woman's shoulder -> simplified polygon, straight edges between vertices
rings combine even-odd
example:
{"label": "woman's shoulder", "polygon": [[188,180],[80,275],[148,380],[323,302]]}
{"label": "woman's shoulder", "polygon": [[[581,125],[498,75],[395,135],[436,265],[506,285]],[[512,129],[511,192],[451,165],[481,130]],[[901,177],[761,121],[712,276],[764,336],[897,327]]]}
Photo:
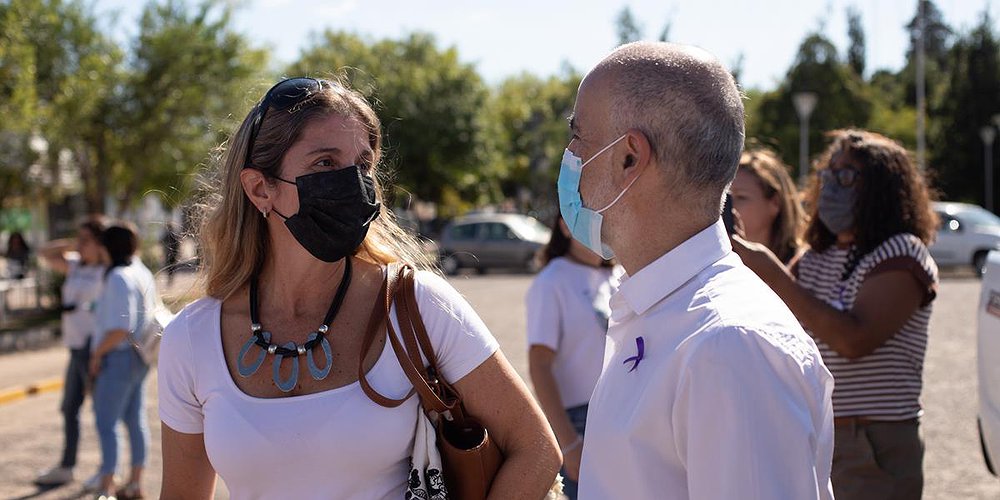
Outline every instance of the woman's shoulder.
{"label": "woman's shoulder", "polygon": [[[203,297],[188,304],[179,311],[164,329],[163,334],[164,342],[169,338],[176,339],[184,337],[190,338],[192,331],[205,331],[209,325],[218,325],[221,301],[211,297]],[[199,337],[208,337],[204,335]]]}
{"label": "woman's shoulder", "polygon": [[929,258],[929,251],[927,246],[920,238],[913,234],[909,233],[899,233],[888,238],[876,247],[869,255],[875,262],[897,257],[912,257],[922,261],[923,260]]}
{"label": "woman's shoulder", "polygon": [[576,262],[566,257],[556,257],[547,263],[537,274],[532,282],[547,285],[556,285],[564,282],[569,278],[578,277],[594,272],[605,272],[614,273],[614,268],[593,268]]}
{"label": "woman's shoulder", "polygon": [[414,276],[414,282],[415,294],[419,305],[423,305],[426,303],[434,303],[440,305],[446,305],[456,301],[465,301],[461,294],[441,275],[431,270],[417,270]]}

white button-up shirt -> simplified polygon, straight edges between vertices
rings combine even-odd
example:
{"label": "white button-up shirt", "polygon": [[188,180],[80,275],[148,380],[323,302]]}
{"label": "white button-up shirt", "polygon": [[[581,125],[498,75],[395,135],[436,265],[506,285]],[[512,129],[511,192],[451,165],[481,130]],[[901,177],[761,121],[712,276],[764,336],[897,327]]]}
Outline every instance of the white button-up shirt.
{"label": "white button-up shirt", "polygon": [[832,378],[816,346],[778,296],[733,254],[727,234],[721,222],[702,231],[631,276],[626,276],[611,301],[612,314],[602,373],[590,403],[580,477],[580,499],[699,499],[784,500],[833,499],[830,477],[833,448]]}

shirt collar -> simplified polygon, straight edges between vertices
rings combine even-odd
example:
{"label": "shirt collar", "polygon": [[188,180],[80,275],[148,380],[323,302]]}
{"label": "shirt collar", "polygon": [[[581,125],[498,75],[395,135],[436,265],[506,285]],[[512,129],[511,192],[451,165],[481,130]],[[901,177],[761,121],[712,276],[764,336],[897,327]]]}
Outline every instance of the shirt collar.
{"label": "shirt collar", "polygon": [[634,314],[641,315],[693,278],[703,270],[732,252],[730,239],[724,225],[720,220],[682,243],[643,268],[634,275],[623,277],[616,295],[620,295]]}

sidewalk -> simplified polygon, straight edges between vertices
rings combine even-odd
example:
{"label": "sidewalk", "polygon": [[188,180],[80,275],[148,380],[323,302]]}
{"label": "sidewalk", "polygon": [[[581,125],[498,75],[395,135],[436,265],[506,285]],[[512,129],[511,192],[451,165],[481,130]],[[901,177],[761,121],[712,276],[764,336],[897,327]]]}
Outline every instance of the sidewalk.
{"label": "sidewalk", "polygon": [[45,391],[61,391],[62,382],[69,357],[69,351],[59,343],[51,347],[40,350],[10,353],[0,356],[0,405],[8,404],[15,394],[26,392],[29,387],[42,387]]}

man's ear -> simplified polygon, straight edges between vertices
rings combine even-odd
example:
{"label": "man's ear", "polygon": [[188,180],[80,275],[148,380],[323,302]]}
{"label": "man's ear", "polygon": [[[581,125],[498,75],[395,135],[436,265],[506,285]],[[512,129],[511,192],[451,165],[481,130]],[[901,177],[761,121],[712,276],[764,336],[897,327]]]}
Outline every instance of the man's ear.
{"label": "man's ear", "polygon": [[262,212],[268,212],[272,210],[272,195],[269,189],[269,183],[265,175],[261,171],[254,168],[244,168],[240,173],[240,179],[244,192],[257,209]]}
{"label": "man's ear", "polygon": [[633,128],[626,131],[627,136],[625,140],[626,146],[625,156],[622,165],[625,176],[624,182],[628,183],[645,171],[654,161],[654,152],[651,144],[645,133],[638,129]]}

